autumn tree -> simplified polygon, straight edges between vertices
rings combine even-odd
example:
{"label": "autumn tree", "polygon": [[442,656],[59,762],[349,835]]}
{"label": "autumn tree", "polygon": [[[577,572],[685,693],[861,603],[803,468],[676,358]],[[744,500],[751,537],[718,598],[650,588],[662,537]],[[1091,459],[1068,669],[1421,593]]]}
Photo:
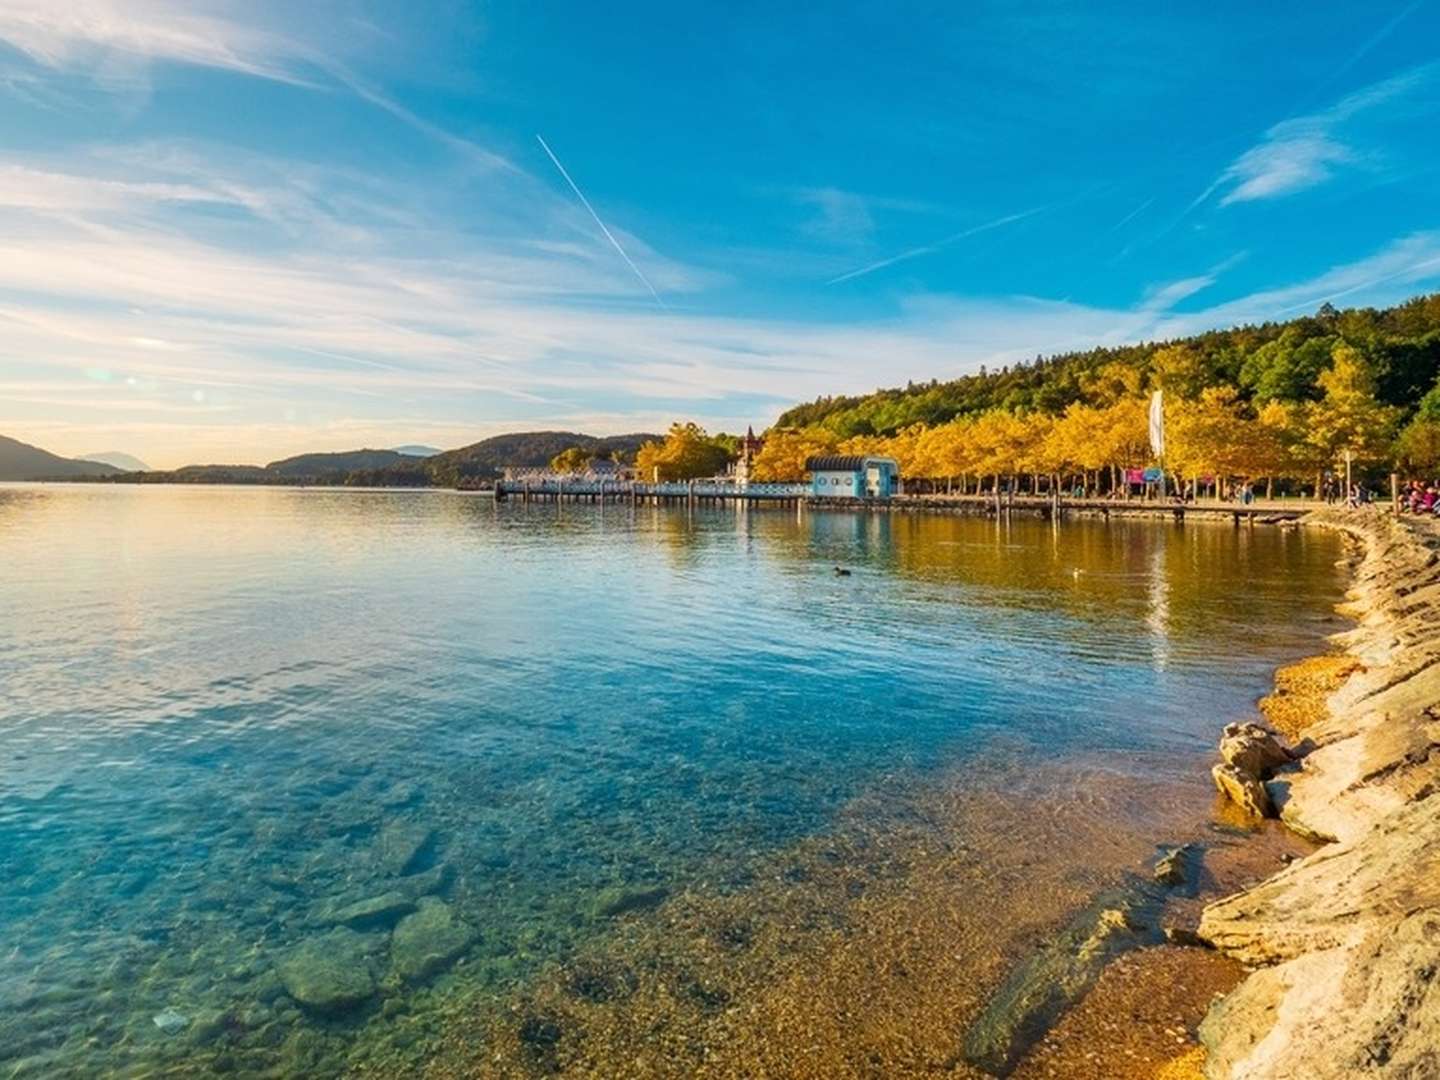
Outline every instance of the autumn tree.
{"label": "autumn tree", "polygon": [[549,468],[559,473],[574,473],[586,471],[592,459],[592,453],[578,446],[568,448],[551,459]]}
{"label": "autumn tree", "polygon": [[837,444],[835,435],[822,427],[810,427],[805,429],[772,430],[766,434],[764,445],[755,458],[752,468],[752,476],[755,480],[768,482],[802,481],[806,474],[805,463],[808,458],[833,452]]}
{"label": "autumn tree", "polygon": [[1355,460],[1365,462],[1380,460],[1386,455],[1398,416],[1397,408],[1380,404],[1375,397],[1375,374],[1358,350],[1344,343],[1334,347],[1331,367],[1320,374],[1317,381],[1323,397],[1309,406],[1307,413],[1308,430],[1307,441],[1314,449],[1322,462],[1332,465],[1348,452]]}
{"label": "autumn tree", "polygon": [[1193,345],[1179,343],[1158,349],[1151,358],[1153,386],[1166,392],[1167,398],[1194,399],[1213,382],[1215,373],[1211,361]]}
{"label": "autumn tree", "polygon": [[663,442],[650,441],[643,444],[636,453],[637,474],[645,481],[659,480],[664,481],[685,480],[716,475],[724,470],[731,456],[725,446],[715,441],[701,428],[693,422],[681,423],[673,423]]}

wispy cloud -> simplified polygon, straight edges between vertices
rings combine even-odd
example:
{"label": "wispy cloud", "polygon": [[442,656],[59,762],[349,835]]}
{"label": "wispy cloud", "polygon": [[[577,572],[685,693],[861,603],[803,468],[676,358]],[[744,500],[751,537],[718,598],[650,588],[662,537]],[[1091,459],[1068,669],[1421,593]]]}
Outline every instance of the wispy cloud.
{"label": "wispy cloud", "polygon": [[1191,206],[1206,201],[1214,192],[1224,190],[1220,205],[1275,198],[1312,188],[1332,178],[1342,167],[1364,164],[1374,159],[1356,147],[1354,137],[1347,136],[1348,125],[1367,114],[1382,113],[1432,83],[1439,67],[1430,64],[1395,76],[1348,95],[1327,109],[1282,121],[1269,129],[1262,140],[1235,160]]}
{"label": "wispy cloud", "polygon": [[805,189],[796,193],[796,200],[814,213],[800,226],[803,233],[822,242],[846,245],[858,245],[870,240],[875,230],[875,223],[871,208],[871,201],[859,194],[832,187]]}
{"label": "wispy cloud", "polygon": [[1148,313],[1168,312],[1183,301],[1211,287],[1218,282],[1225,272],[1245,259],[1248,253],[1239,252],[1223,260],[1203,273],[1153,287],[1147,291],[1139,310]]}
{"label": "wispy cloud", "polygon": [[158,60],[192,64],[289,82],[303,81],[290,65],[302,50],[292,39],[227,14],[225,6],[196,0],[182,4],[157,0],[0,0],[0,38],[40,63],[52,68],[97,68],[115,54],[143,61]]}

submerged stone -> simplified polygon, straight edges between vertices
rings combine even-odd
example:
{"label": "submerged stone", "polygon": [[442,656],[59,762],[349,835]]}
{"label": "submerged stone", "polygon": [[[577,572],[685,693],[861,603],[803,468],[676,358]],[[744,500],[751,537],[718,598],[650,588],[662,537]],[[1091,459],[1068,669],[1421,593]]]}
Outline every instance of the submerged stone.
{"label": "submerged stone", "polygon": [[1198,857],[1198,850],[1191,844],[1175,847],[1161,848],[1161,854],[1154,867],[1153,876],[1158,883],[1173,887],[1194,886],[1197,875],[1195,863]]}
{"label": "submerged stone", "polygon": [[382,828],[377,844],[377,859],[389,873],[402,876],[423,869],[424,858],[432,844],[434,836],[433,830],[426,826],[407,821],[395,821]]}
{"label": "submerged stone", "polygon": [[391,944],[392,962],[395,971],[403,978],[410,981],[422,980],[446,968],[466,950],[475,939],[476,933],[470,926],[455,917],[449,905],[438,899],[427,898],[421,902],[418,910],[402,919],[394,931]]}
{"label": "submerged stone", "polygon": [[380,895],[364,899],[342,907],[332,912],[329,921],[359,930],[390,926],[403,916],[413,912],[416,906],[413,900],[405,894],[393,890]]}
{"label": "submerged stone", "polygon": [[300,1004],[316,1012],[333,1013],[348,1011],[370,998],[376,990],[369,957],[367,939],[356,931],[342,927],[307,940],[287,954],[277,965],[277,972],[287,992]]}
{"label": "submerged stone", "polygon": [[395,884],[408,897],[415,899],[444,891],[452,875],[449,864],[440,863],[432,867],[403,877]]}
{"label": "submerged stone", "polygon": [[619,886],[602,890],[595,899],[593,907],[596,915],[603,917],[614,917],[632,912],[651,909],[659,906],[668,897],[669,891],[665,886],[642,888],[630,888]]}
{"label": "submerged stone", "polygon": [[153,1024],[167,1035],[174,1035],[185,1029],[190,1023],[190,1018],[172,1008],[168,1008],[153,1016]]}
{"label": "submerged stone", "polygon": [[1058,935],[1012,971],[966,1034],[962,1048],[968,1062],[995,1076],[1008,1076],[1025,1052],[1044,1035],[1065,1010],[1087,993],[1107,964],[1126,950],[1164,940],[1155,923],[1162,901],[1162,891],[1155,883],[1135,878],[1125,887],[1105,893],[1083,911]]}

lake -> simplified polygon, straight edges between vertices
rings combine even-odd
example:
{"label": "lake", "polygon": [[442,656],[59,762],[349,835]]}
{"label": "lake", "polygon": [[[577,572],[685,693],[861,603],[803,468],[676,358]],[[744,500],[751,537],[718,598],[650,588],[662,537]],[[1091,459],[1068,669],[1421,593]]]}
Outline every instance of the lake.
{"label": "lake", "polygon": [[[0,485],[0,1073],[33,1076],[391,1073],[527,1075],[582,1061],[601,1073],[690,1072],[719,1053],[756,1074],[802,1049],[785,1041],[909,1048],[946,1038],[1034,934],[1209,815],[1208,761],[1223,723],[1248,716],[1276,666],[1316,649],[1343,586],[1335,537],[1302,530],[1197,523],[995,520],[929,515],[497,505],[481,494],[256,488]],[[860,979],[898,1030],[881,1032],[836,1017]],[[944,986],[964,986],[932,1032],[925,999]],[[876,958],[914,948],[917,960],[901,975]]]}

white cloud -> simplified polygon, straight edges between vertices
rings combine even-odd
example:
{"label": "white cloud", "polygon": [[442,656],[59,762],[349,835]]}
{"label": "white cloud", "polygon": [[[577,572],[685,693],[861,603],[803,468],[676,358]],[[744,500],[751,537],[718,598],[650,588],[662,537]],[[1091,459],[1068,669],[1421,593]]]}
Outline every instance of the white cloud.
{"label": "white cloud", "polygon": [[1226,190],[1220,205],[1275,198],[1311,188],[1330,180],[1344,166],[1364,165],[1376,156],[1359,150],[1352,144],[1360,139],[1360,134],[1346,135],[1348,127],[1356,118],[1381,108],[1394,109],[1417,90],[1432,83],[1437,67],[1429,64],[1382,81],[1346,96],[1328,109],[1283,121],[1270,128],[1261,142],[1244,153],[1227,168],[1199,201],[1217,190]]}
{"label": "white cloud", "polygon": [[1356,153],[1325,134],[1300,128],[1291,131],[1285,123],[1271,129],[1266,141],[1246,152],[1224,174],[1221,181],[1235,184],[1220,201],[1222,205],[1276,197],[1313,187],[1329,179],[1337,166],[1355,162]]}

